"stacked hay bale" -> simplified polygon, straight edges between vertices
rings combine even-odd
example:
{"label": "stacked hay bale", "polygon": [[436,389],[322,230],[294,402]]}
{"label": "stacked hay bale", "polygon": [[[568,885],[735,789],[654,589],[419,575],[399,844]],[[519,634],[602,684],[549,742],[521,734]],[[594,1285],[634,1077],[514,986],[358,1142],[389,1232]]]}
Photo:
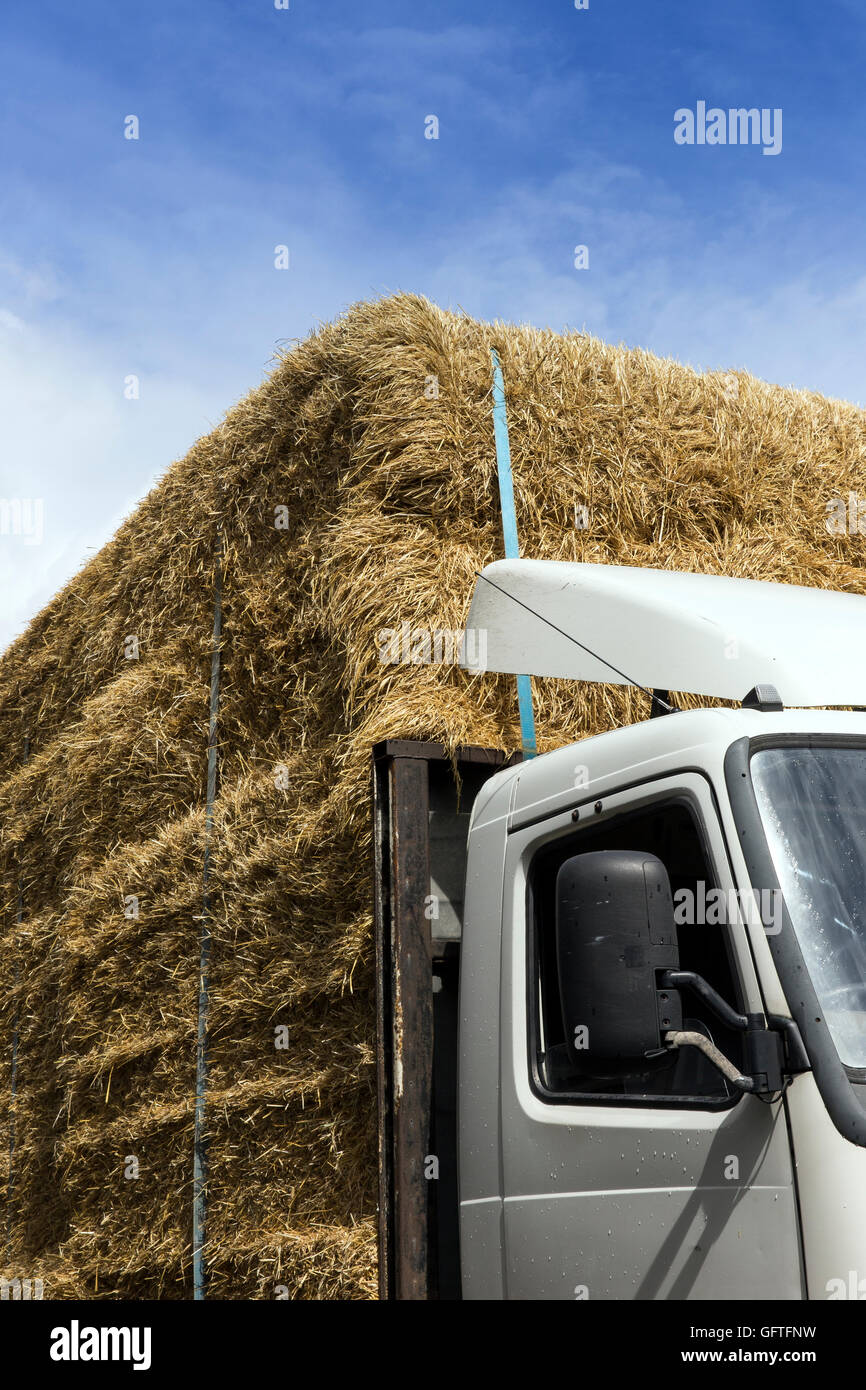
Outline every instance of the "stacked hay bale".
{"label": "stacked hay bale", "polygon": [[[744,374],[708,375],[586,337],[474,322],[407,295],[359,306],[282,358],[271,376],[171,470],[109,543],[33,622],[0,661],[0,846],[2,877],[0,1109],[10,1142],[1,1144],[0,1177],[10,1196],[2,1274],[43,1278],[47,1297],[190,1297],[192,1148],[211,647],[217,547],[223,572],[218,794],[209,851],[210,956],[207,1261],[211,1297],[375,1297],[376,1136],[368,776],[370,746],[385,735],[512,748],[520,745],[513,680],[439,665],[382,665],[376,633],[402,624],[455,630],[463,626],[476,570],[502,553],[491,413],[491,346],[499,349],[507,387],[518,523],[525,555],[699,570],[864,592],[864,537],[827,531],[826,502],[866,490],[866,416],[852,406],[764,384]],[[647,713],[645,696],[617,688],[534,682],[541,751]]]}

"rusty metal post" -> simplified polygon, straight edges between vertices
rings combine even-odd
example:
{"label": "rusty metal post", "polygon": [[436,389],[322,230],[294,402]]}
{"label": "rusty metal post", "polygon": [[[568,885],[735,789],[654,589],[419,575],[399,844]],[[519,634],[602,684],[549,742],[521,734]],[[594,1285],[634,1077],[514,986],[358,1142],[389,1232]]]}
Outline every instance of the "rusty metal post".
{"label": "rusty metal post", "polygon": [[380,1232],[385,1269],[381,1296],[403,1300],[423,1300],[429,1298],[428,1194],[423,1172],[430,1141],[433,1056],[433,1020],[431,930],[425,910],[430,889],[428,814],[428,763],[422,758],[396,757],[376,769],[376,777],[387,777],[387,808],[380,806],[380,813],[388,815],[389,864],[378,862],[377,886],[385,908],[378,937],[378,977],[380,1036],[380,1116],[387,1112],[388,1122],[380,1125],[380,1199],[385,1205],[384,1232]]}
{"label": "rusty metal post", "polygon": [[[453,1127],[456,1080],[456,980],[454,959],[447,971],[444,959],[438,959],[440,1023],[454,1035],[436,1038],[433,987],[434,955],[457,943],[435,942],[428,913],[431,894],[431,806],[442,793],[440,770],[451,764],[451,753],[440,743],[385,739],[373,749],[372,783],[377,1014],[377,1092],[379,1119],[379,1293],[381,1299],[424,1300],[453,1296],[460,1276],[454,1269],[454,1248],[449,1249],[449,1267],[443,1281],[440,1243],[446,1211],[440,1205],[447,1186],[449,1204],[456,1206],[456,1147],[452,1140],[445,1159],[452,1164],[451,1183],[427,1181],[425,1160],[433,1154],[439,1106],[438,1144]],[[500,750],[466,747],[456,750],[456,768],[474,787],[521,755],[505,756]],[[454,996],[446,1010],[440,988],[448,972]]]}

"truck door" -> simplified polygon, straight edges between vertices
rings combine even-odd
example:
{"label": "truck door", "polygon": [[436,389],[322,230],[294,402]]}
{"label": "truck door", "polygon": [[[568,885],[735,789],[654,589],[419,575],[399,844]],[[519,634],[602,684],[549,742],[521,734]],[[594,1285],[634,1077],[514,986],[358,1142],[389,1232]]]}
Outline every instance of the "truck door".
{"label": "truck door", "polygon": [[[785,1103],[737,1093],[694,1047],[633,1064],[593,1058],[590,1039],[578,1070],[568,1061],[559,1002],[554,943],[554,885],[558,866],[572,855],[600,849],[630,849],[657,855],[667,867],[675,897],[681,969],[698,971],[739,1011],[761,1011],[762,1004],[721,832],[710,785],[698,773],[684,773],[622,792],[567,813],[511,830],[507,851],[503,927],[501,1040],[502,1176],[505,1297],[521,1299],[799,1299],[805,1297],[796,1202]],[[725,1028],[697,999],[683,993],[684,1026],[704,1032],[735,1062],[741,1063],[741,1035]]]}

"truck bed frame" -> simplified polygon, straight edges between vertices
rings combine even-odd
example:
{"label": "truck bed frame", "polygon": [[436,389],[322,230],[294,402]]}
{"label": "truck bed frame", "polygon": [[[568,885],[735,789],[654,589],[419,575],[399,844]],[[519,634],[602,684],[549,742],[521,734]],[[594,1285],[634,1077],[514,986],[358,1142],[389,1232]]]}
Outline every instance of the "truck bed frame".
{"label": "truck bed frame", "polygon": [[377,1011],[377,1080],[379,1128],[379,1293],[381,1299],[460,1299],[457,1163],[457,1040],[459,957],[469,815],[477,792],[491,775],[521,758],[492,749],[460,746],[452,758],[443,744],[386,739],[373,748],[372,784]]}

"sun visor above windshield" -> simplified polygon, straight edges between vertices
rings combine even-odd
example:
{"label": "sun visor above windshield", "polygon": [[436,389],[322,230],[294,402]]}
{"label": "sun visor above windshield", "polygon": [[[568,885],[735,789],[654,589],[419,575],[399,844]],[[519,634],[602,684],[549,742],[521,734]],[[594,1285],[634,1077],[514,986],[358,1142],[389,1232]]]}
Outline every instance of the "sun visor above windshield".
{"label": "sun visor above windshield", "polygon": [[463,665],[469,669],[626,684],[740,700],[756,685],[773,684],[785,705],[866,705],[866,597],[761,581],[631,567],[522,559],[494,562],[478,576],[466,629]]}

